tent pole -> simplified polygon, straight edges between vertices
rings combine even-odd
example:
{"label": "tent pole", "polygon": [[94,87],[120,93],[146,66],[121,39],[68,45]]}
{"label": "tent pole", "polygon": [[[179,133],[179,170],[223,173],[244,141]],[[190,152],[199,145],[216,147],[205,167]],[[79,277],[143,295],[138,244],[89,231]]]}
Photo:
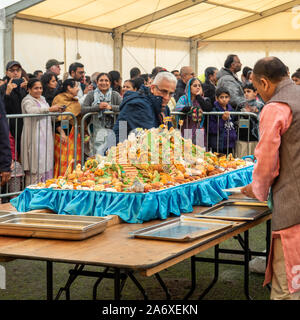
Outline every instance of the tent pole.
{"label": "tent pole", "polygon": [[190,43],[190,65],[193,69],[196,75],[198,75],[198,40],[192,40],[191,38]]}
{"label": "tent pole", "polygon": [[11,15],[13,16],[6,17],[6,28],[4,31],[4,61],[5,65],[8,61],[10,61],[14,59],[14,21],[15,15]]}
{"label": "tent pole", "polygon": [[123,39],[123,33],[115,32],[111,34],[114,41],[113,48],[113,66],[114,70],[116,70],[120,72],[121,75],[122,73],[122,57]]}

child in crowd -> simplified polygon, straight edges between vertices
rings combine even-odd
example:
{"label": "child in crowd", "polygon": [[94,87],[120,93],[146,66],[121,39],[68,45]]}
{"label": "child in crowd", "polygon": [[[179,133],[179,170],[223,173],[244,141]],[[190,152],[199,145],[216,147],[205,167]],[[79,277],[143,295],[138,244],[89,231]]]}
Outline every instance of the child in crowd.
{"label": "child in crowd", "polygon": [[300,85],[300,71],[296,71],[293,75],[292,73],[292,77],[291,77],[294,82],[296,85]]}
{"label": "child in crowd", "polygon": [[[242,112],[250,112],[259,115],[261,111],[264,106],[264,104],[257,96],[257,91],[253,84],[254,83],[247,82],[243,84],[244,95],[247,101],[247,103],[244,108],[241,109]],[[241,141],[254,141],[258,141],[258,119],[254,117],[250,117],[250,127],[249,138],[248,135],[248,129],[246,129],[240,128],[239,136]]]}
{"label": "child in crowd", "polygon": [[237,136],[234,124],[235,117],[230,116],[230,111],[234,111],[233,107],[229,104],[230,98],[230,93],[225,87],[221,87],[216,90],[216,100],[214,104],[213,112],[224,112],[222,116],[215,115],[209,116],[208,138],[209,144],[209,148],[214,152],[226,154],[233,153],[233,149],[235,148],[235,144],[237,139]]}

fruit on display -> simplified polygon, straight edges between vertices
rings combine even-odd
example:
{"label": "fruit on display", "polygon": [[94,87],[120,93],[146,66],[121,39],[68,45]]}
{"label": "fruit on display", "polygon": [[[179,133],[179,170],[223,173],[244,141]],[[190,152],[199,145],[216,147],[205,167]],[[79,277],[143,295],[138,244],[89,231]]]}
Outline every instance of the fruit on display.
{"label": "fruit on display", "polygon": [[156,191],[172,187],[186,183],[190,183],[246,166],[251,164],[241,159],[235,158],[230,153],[228,156],[211,152],[207,152],[202,148],[196,145],[193,145],[191,140],[185,139],[181,136],[180,131],[172,128],[169,131],[164,125],[157,128],[153,128],[148,130],[138,129],[131,133],[126,140],[110,148],[105,156],[96,155],[96,156],[87,160],[82,168],[78,163],[72,171],[74,161],[70,163],[64,175],[54,179],[50,179],[45,182],[30,186],[32,188],[49,188],[71,190],[87,190],[113,192],[132,192],[136,193]]}

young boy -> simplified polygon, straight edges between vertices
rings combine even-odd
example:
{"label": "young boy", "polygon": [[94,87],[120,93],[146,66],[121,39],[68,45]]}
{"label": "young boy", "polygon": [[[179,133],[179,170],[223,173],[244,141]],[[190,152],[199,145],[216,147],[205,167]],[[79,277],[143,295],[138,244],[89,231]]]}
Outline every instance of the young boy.
{"label": "young boy", "polygon": [[233,152],[235,145],[237,137],[235,128],[233,122],[235,118],[230,115],[230,112],[234,111],[233,107],[229,103],[230,99],[230,95],[229,91],[225,88],[220,87],[216,91],[216,100],[214,104],[213,112],[224,112],[222,116],[215,115],[209,116],[209,123],[208,134],[209,148],[211,148],[213,152],[228,154]]}
{"label": "young boy", "polygon": [[257,95],[257,91],[255,87],[254,88],[253,83],[247,82],[243,84],[243,87],[244,95],[247,101],[247,102],[246,106],[240,111],[246,112],[250,112],[259,113],[263,107],[265,105],[258,99]]}
{"label": "young boy", "polygon": [[292,76],[293,77],[291,77],[293,81],[294,81],[296,85],[300,85],[300,71],[297,70]]}
{"label": "young boy", "polygon": [[[255,87],[254,88],[253,83],[248,82],[243,85],[244,95],[247,101],[247,103],[244,108],[241,109],[242,112],[249,112],[257,114],[257,116],[259,115],[261,111],[264,106],[264,104],[257,96],[257,91]],[[242,141],[254,141],[258,141],[258,119],[251,115],[250,120],[250,128],[248,127],[247,129],[242,126],[240,126],[240,130],[239,134],[241,142]],[[248,130],[250,130],[249,135],[248,137]],[[249,117],[244,118],[249,120]]]}

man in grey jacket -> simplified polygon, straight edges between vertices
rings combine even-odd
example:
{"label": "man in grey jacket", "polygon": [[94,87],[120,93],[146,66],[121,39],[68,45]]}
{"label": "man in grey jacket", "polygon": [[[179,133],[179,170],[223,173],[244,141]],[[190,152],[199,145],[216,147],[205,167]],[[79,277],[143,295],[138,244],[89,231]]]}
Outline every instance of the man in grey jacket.
{"label": "man in grey jacket", "polygon": [[237,55],[229,54],[224,63],[224,67],[218,72],[217,77],[218,82],[217,84],[217,88],[224,87],[229,90],[230,94],[230,103],[236,111],[240,111],[242,107],[246,104],[246,99],[245,99],[241,81],[238,78],[236,73],[240,71],[242,65]]}

